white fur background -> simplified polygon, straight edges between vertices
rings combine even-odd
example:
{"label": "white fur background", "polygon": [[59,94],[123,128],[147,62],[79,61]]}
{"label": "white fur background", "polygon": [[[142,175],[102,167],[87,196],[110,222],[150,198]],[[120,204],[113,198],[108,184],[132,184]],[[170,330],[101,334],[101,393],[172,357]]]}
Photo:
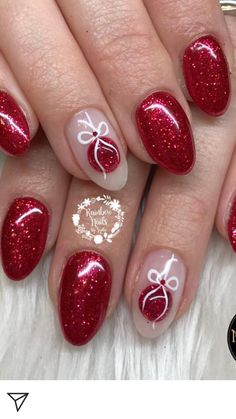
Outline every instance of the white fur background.
{"label": "white fur background", "polygon": [[66,343],[61,336],[55,312],[47,292],[47,277],[50,260],[50,256],[43,260],[32,276],[24,282],[16,283],[7,280],[0,270],[0,379],[195,379],[236,379],[236,364],[227,347],[227,329],[232,318],[236,313],[236,258],[227,243],[214,233],[210,245],[205,267],[197,297],[190,310],[185,316],[173,325],[168,332],[156,341],[147,341],[140,337],[134,329],[126,303],[122,301],[111,319],[106,322],[102,330],[90,344],[81,348],[75,348]]}

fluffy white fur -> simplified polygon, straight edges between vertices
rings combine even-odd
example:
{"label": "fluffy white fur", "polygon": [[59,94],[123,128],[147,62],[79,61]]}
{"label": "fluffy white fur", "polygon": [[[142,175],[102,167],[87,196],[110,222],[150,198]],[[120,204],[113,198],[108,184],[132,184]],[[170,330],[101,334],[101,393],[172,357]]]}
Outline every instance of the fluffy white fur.
{"label": "fluffy white fur", "polygon": [[85,347],[75,348],[67,344],[61,336],[56,315],[47,291],[47,277],[50,260],[50,255],[40,265],[29,279],[20,283],[15,283],[6,279],[1,270],[0,277],[0,379],[236,379],[235,362],[228,351],[226,334],[229,323],[236,311],[236,259],[229,247],[218,235],[214,233],[197,297],[190,310],[184,317],[173,325],[168,332],[156,341],[147,341],[140,337],[134,329],[130,315],[125,302],[121,302],[113,317],[108,320],[97,337]]}

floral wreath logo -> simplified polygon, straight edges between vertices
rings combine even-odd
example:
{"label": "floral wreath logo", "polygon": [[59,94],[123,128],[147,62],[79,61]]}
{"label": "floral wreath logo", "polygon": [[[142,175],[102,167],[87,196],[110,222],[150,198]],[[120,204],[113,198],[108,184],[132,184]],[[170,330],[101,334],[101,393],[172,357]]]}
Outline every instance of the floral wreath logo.
{"label": "floral wreath logo", "polygon": [[[103,195],[98,197],[86,198],[77,206],[77,213],[72,215],[72,222],[76,229],[76,233],[82,236],[82,238],[92,241],[96,244],[100,244],[104,242],[112,243],[112,241],[119,233],[123,225],[124,221],[124,216],[125,214],[121,207],[120,201],[116,199],[112,199],[110,195]],[[110,219],[110,217],[114,216],[114,223],[108,232],[106,228],[108,215]],[[86,227],[84,223],[81,222],[81,220],[83,213],[86,218],[90,219],[90,229]],[[103,223],[101,230],[97,225],[95,226],[96,217],[100,217]],[[100,205],[100,207],[97,211],[93,209],[97,206],[95,205]]]}

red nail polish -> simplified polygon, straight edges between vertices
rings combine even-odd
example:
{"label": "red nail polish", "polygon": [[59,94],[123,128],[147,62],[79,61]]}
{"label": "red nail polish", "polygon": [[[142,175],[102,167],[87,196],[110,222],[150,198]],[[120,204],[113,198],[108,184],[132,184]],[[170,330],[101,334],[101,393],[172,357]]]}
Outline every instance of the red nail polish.
{"label": "red nail polish", "polygon": [[186,83],[189,93],[193,100],[203,111],[212,116],[221,116],[226,110],[229,102],[230,94],[230,86],[228,65],[222,49],[217,40],[209,35],[200,38],[193,42],[185,51],[183,59],[183,67]]}
{"label": "red nail polish", "polygon": [[231,210],[230,208],[230,213],[228,223],[228,234],[229,240],[234,251],[235,253],[236,251],[236,198],[235,198],[232,203]]}
{"label": "red nail polish", "polygon": [[49,219],[49,214],[47,208],[40,202],[33,198],[26,197],[16,199],[9,208],[5,220],[3,224],[1,241],[2,255],[2,261],[5,273],[11,280],[19,280],[23,279],[31,273],[38,263],[44,251],[48,231]]}
{"label": "red nail polish", "polygon": [[147,97],[138,107],[136,113],[136,118],[137,124],[141,138],[147,151],[153,160],[159,165],[176,174],[185,174],[190,171],[194,163],[195,157],[195,153],[191,128],[189,121],[183,109],[173,96],[164,92],[156,92]]}
{"label": "red nail polish", "polygon": [[172,306],[172,296],[170,292],[162,286],[163,287],[158,287],[154,285],[149,285],[151,286],[146,287],[144,291],[140,295],[139,302],[139,306],[140,310],[146,319],[152,322],[157,322],[161,321],[168,315],[170,310]]}
{"label": "red nail polish", "polygon": [[65,337],[71,344],[79,346],[85,344],[91,340],[98,331],[102,324],[105,318],[110,296],[112,280],[110,267],[106,260],[100,255],[92,251],[83,251],[70,257],[64,269],[61,284],[59,296],[59,312],[62,329]]}
{"label": "red nail polish", "polygon": [[28,150],[30,143],[30,134],[29,127],[27,123],[26,119],[22,111],[17,104],[13,98],[6,92],[0,90],[0,147],[7,153],[11,155],[20,155],[24,153]]}
{"label": "red nail polish", "polygon": [[[110,173],[114,171],[118,166],[120,162],[120,154],[118,148],[114,142],[110,138],[104,137],[100,137],[95,141],[90,144],[88,148],[88,160],[92,167],[99,172],[105,171],[105,173]],[[96,135],[96,133],[93,134]]]}

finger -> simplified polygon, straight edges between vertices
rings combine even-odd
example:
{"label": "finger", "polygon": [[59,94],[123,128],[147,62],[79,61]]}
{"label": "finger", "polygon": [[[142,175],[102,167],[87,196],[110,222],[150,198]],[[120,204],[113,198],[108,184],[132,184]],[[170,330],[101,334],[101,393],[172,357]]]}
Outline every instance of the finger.
{"label": "finger", "polygon": [[0,147],[6,154],[14,156],[20,155],[26,152],[30,145],[30,139],[33,138],[38,128],[38,122],[35,114],[28,101],[20,88],[9,67],[1,53],[0,54]]}
{"label": "finger", "polygon": [[65,338],[74,345],[82,345],[88,342],[97,332],[101,326],[106,316],[114,310],[120,295],[130,248],[135,217],[147,176],[148,167],[130,156],[129,161],[129,177],[128,182],[124,189],[109,197],[106,191],[91,183],[85,183],[74,179],[71,186],[61,228],[49,276],[49,290],[54,303],[58,308],[61,325]]}
{"label": "finger", "polygon": [[57,161],[52,151],[47,144],[41,132],[37,138],[29,152],[25,155],[17,160],[7,159],[2,172],[0,182],[1,197],[0,216],[1,240],[1,252],[3,268],[7,276],[13,280],[19,280],[23,279],[31,273],[38,263],[44,253],[51,249],[55,242],[59,229],[68,187],[69,176],[65,172]]}
{"label": "finger", "polygon": [[187,115],[190,116],[189,108],[178,84],[170,58],[158,37],[153,27],[142,1],[132,0],[113,1],[109,2],[105,0],[91,1],[58,0],[61,9],[73,33],[98,79],[120,125],[130,148],[135,155],[141,159],[150,162],[154,162],[177,174],[184,174],[190,171],[194,163],[194,150],[191,130]]}
{"label": "finger", "polygon": [[197,2],[193,0],[189,0],[182,2],[159,0],[161,1],[149,0],[145,0],[145,3],[157,30],[175,64],[178,73],[181,80],[183,73],[188,91],[194,102],[204,111],[213,116],[218,116],[223,114],[226,110],[228,106],[230,97],[230,85],[228,63],[231,70],[234,62],[232,45],[224,17],[219,4],[219,0],[198,0]]}
{"label": "finger", "polygon": [[223,182],[235,143],[235,118],[236,105],[235,99],[230,110],[222,119],[215,120],[209,124],[209,119],[197,111],[193,113],[194,118],[196,145],[199,158],[195,168],[188,177],[181,178],[160,172],[156,174],[149,194],[148,201],[135,248],[129,265],[126,282],[126,294],[132,309],[136,327],[141,334],[148,337],[157,337],[168,328],[176,316],[186,311],[194,297],[199,281],[205,255],[215,216],[218,201]]}
{"label": "finger", "polygon": [[38,116],[42,126],[55,152],[67,171],[79,177],[85,178],[85,174],[95,182],[108,189],[119,189],[123,187],[127,178],[127,167],[125,155],[125,147],[117,125],[98,84],[84,57],[69,30],[58,8],[53,0],[44,0],[40,2],[33,2],[29,0],[20,0],[15,3],[4,1],[0,2],[0,32],[1,46],[8,60]]}

